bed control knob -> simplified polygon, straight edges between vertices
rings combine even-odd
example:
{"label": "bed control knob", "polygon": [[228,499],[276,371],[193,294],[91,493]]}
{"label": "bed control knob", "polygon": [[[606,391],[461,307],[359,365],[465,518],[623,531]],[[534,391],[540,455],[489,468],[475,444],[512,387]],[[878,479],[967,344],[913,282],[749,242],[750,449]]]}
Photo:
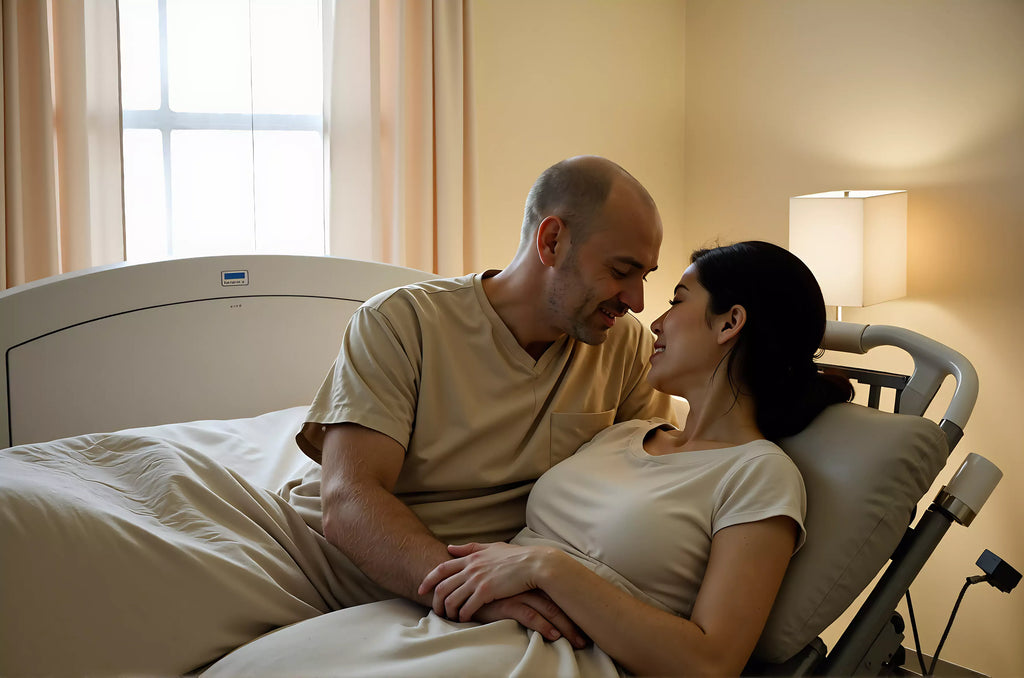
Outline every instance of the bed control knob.
{"label": "bed control knob", "polygon": [[969,526],[1002,478],[1002,472],[996,465],[978,454],[970,453],[949,483],[940,490],[935,501],[940,507],[950,514],[963,526]]}

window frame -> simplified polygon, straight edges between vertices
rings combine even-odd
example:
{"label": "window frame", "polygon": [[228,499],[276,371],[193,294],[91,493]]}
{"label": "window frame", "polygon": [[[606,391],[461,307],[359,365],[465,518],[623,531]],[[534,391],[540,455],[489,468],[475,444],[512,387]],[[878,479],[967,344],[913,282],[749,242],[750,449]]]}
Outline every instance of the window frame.
{"label": "window frame", "polygon": [[167,0],[157,0],[160,78],[160,107],[156,109],[127,109],[122,106],[122,137],[125,129],[159,131],[161,135],[165,207],[165,215],[167,226],[166,257],[174,258],[173,246],[172,165],[171,133],[175,131],[203,130],[216,131],[294,131],[317,132],[323,141],[324,124],[323,115],[307,114],[231,113],[176,111],[169,107],[169,66]]}

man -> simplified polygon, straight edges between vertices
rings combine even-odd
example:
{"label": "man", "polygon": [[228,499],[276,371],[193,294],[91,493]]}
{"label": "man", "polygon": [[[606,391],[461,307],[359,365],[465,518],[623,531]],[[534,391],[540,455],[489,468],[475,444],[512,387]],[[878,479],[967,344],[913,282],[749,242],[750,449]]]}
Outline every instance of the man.
{"label": "man", "polygon": [[[625,170],[602,157],[586,156],[561,161],[544,172],[528,194],[518,252],[505,270],[419,284],[379,294],[358,310],[346,330],[339,357],[311,407],[297,441],[305,453],[323,466],[285,494],[309,523],[346,556],[330,563],[347,588],[337,596],[347,605],[398,595],[429,605],[429,599],[416,591],[428,571],[449,557],[445,544],[508,539],[523,526],[527,493],[538,476],[613,422],[637,418],[672,418],[669,398],[652,390],[645,378],[652,349],[652,337],[628,311],[642,311],[644,278],[656,267],[663,232],[657,208],[647,191]],[[540,594],[530,593],[490,603],[475,616],[479,621],[513,618],[553,639],[564,635],[581,646],[582,636],[556,606]]]}

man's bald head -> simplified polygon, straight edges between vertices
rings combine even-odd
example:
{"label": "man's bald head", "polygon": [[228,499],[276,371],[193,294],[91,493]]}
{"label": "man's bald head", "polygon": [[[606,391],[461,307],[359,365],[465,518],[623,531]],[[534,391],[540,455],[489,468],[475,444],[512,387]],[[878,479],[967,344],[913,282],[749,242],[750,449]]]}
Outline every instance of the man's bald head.
{"label": "man's bald head", "polygon": [[522,227],[520,249],[530,246],[539,224],[548,216],[557,216],[568,226],[574,245],[578,246],[590,236],[599,222],[599,216],[613,187],[620,182],[629,190],[637,195],[652,208],[656,210],[656,205],[647,191],[635,178],[619,165],[605,158],[597,156],[577,156],[559,162],[545,170],[535,182],[528,195],[525,207]]}

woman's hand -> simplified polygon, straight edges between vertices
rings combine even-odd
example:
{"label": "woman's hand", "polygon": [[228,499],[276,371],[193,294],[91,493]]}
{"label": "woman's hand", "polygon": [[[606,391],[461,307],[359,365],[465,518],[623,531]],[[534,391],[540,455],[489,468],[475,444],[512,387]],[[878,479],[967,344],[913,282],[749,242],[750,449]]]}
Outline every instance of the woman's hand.
{"label": "woman's hand", "polygon": [[454,620],[469,621],[482,606],[495,600],[540,588],[539,579],[545,567],[549,567],[558,554],[554,549],[516,546],[505,543],[493,543],[487,544],[472,543],[461,545],[449,545],[448,550],[455,558],[439,565],[425,577],[419,588],[421,596],[433,589],[433,609],[438,614]]}

